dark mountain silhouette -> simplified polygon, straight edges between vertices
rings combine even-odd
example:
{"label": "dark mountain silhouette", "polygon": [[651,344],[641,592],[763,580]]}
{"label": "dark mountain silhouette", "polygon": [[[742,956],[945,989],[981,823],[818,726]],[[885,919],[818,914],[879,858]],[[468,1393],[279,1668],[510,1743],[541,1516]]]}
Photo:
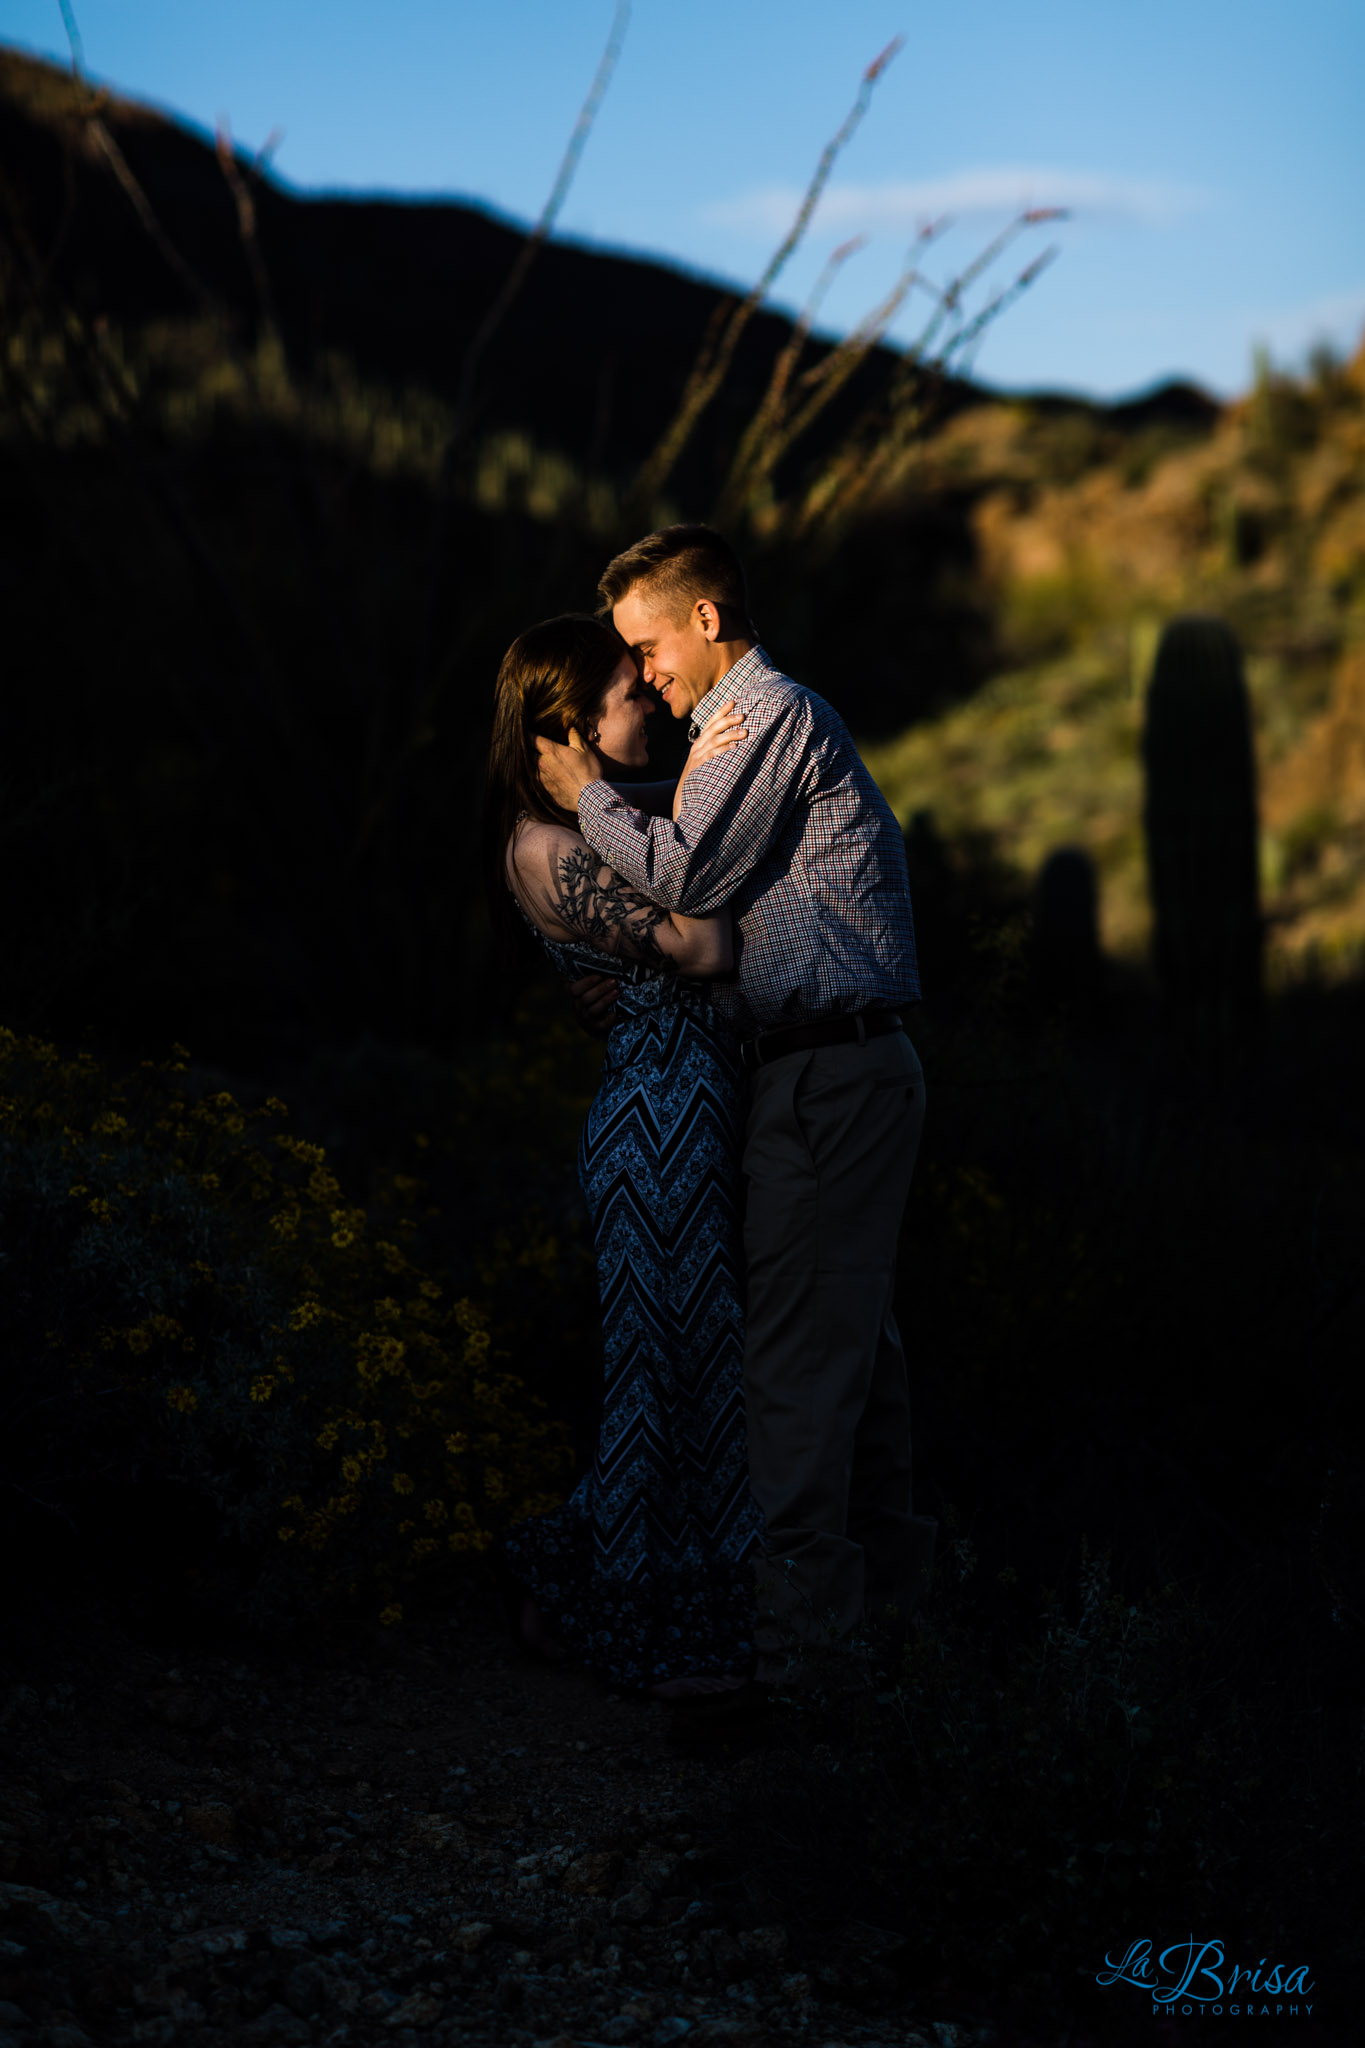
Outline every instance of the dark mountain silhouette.
{"label": "dark mountain silhouette", "polygon": [[[129,327],[198,311],[195,294],[148,231],[91,132],[92,107],[114,138],[168,241],[202,288],[203,301],[242,327],[259,318],[259,300],[229,184],[209,139],[146,105],[79,85],[56,66],[0,48],[0,188],[19,260],[41,271],[51,293]],[[476,204],[298,195],[239,159],[255,203],[258,241],[283,343],[302,369],[339,350],[368,378],[454,395],[468,344],[523,247],[524,230]],[[638,465],[669,418],[726,286],[666,265],[552,240],[542,250],[479,371],[477,423],[518,426],[591,467],[622,476]],[[791,322],[767,310],[754,318],[678,482],[685,496],[703,496],[753,413]],[[1218,407],[1187,385],[1173,385],[1113,409],[1057,397],[1051,406],[1109,414],[1117,427],[1211,420]],[[829,446],[883,389],[896,352],[880,347],[821,422],[811,446]],[[960,380],[941,393],[944,413],[982,401],[988,394]]]}
{"label": "dark mountain silhouette", "polygon": [[[726,288],[680,270],[558,242],[545,245],[481,361],[466,433],[449,461],[449,425],[469,348],[525,246],[525,231],[473,205],[299,196],[160,112],[80,83],[55,65],[0,48],[0,607],[5,621],[0,733],[7,858],[36,883],[0,902],[0,939],[15,1020],[146,1045],[165,1029],[243,1057],[247,1049],[361,1032],[432,1043],[466,1029],[480,941],[470,887],[485,723],[501,653],[530,619],[591,604],[602,562],[629,532],[623,494],[672,416]],[[943,384],[934,432],[892,487],[813,535],[781,521],[814,480],[873,445],[897,353],[878,348],[773,476],[774,520],[739,520],[756,622],[777,659],[837,706],[862,741],[891,736],[970,696],[1003,659],[981,515],[1007,492],[1011,527],[1056,472],[1082,477],[1149,437],[1201,435],[1208,402],[1182,388],[1109,411],[1058,396],[1019,406],[964,382]],[[765,311],[746,329],[727,377],[665,489],[682,516],[706,517],[792,325]],[[656,719],[655,767],[674,769],[682,732]],[[932,447],[979,428],[975,453],[935,463]]]}
{"label": "dark mountain silhouette", "polygon": [[[344,352],[364,377],[453,397],[468,344],[519,254],[525,231],[476,204],[296,195],[242,162],[256,208],[257,236],[283,342],[293,362],[305,369],[330,352]],[[480,369],[477,423],[524,426],[541,442],[610,471],[636,466],[666,423],[725,287],[667,266],[551,240],[543,249]],[[0,173],[18,255],[43,270],[49,291],[124,326],[180,318],[202,308],[153,238],[90,132],[91,95],[58,69],[10,50],[0,52]],[[258,318],[258,297],[228,181],[209,140],[147,106],[104,94],[95,103],[170,243],[202,287],[205,302],[241,326]],[[765,311],[750,326],[700,445],[728,446],[752,412],[791,323]],[[883,351],[841,408],[844,419],[884,380],[892,353]]]}

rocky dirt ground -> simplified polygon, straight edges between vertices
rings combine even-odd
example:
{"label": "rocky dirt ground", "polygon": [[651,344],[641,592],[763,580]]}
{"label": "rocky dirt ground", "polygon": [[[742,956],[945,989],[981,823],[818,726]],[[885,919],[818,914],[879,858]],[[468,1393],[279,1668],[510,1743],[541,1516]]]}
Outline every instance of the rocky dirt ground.
{"label": "rocky dirt ground", "polygon": [[[998,2037],[961,2016],[936,2014],[902,1967],[902,1936],[871,1921],[792,1912],[748,1863],[734,1814],[799,1796],[812,1745],[781,1719],[763,1740],[685,1752],[670,1740],[668,1710],[528,1662],[504,1639],[491,1608],[472,1595],[467,1612],[368,1639],[267,1648],[251,1638],[182,1650],[95,1612],[29,1618],[9,1627],[0,1732],[0,2048],[237,2043],[438,2048],[458,2042],[565,2048],[847,2043],[959,2048]],[[845,1917],[857,1895],[833,1884]]]}

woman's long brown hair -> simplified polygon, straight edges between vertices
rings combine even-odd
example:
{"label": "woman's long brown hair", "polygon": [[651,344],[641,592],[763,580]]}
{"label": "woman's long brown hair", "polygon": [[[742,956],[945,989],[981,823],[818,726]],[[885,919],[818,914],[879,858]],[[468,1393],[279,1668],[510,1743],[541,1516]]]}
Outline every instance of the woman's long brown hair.
{"label": "woman's long brown hair", "polygon": [[508,649],[499,670],[485,785],[482,826],[484,880],[493,932],[506,947],[523,928],[509,893],[506,876],[506,850],[520,816],[577,829],[577,816],[552,803],[540,782],[535,741],[538,736],[565,744],[572,729],[585,738],[596,717],[612,675],[628,649],[609,624],[587,615],[563,615],[529,628]]}

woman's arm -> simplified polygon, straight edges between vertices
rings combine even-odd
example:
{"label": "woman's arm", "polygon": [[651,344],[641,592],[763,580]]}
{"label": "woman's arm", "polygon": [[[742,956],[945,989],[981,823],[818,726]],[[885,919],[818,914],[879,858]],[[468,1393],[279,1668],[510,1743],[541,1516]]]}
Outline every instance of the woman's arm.
{"label": "woman's arm", "polygon": [[645,961],[695,978],[729,973],[733,962],[732,927],[727,911],[696,918],[668,911],[634,889],[574,833],[556,826],[529,824],[509,849],[508,880],[537,927],[553,938],[577,938],[607,955]]}

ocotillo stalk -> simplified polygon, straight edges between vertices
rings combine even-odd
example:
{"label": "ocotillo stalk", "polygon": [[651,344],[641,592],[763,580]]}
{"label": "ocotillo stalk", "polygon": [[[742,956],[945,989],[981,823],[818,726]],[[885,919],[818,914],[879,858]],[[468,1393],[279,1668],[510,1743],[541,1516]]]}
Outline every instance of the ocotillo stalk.
{"label": "ocotillo stalk", "polygon": [[1144,814],[1158,973],[1174,1009],[1190,1032],[1194,1048],[1206,1056],[1228,1046],[1254,1022],[1260,1008],[1262,932],[1258,898],[1255,769],[1249,705],[1238,644],[1230,629],[1218,619],[1190,616],[1172,621],[1161,637],[1147,694],[1143,754],[1146,776]]}

